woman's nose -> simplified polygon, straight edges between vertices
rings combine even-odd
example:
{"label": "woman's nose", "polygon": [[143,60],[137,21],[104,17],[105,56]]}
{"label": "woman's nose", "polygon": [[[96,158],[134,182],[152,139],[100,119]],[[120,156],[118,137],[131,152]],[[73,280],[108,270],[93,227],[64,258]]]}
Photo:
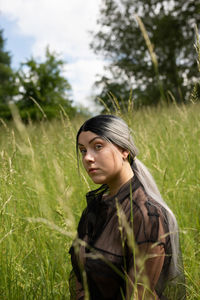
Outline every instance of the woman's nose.
{"label": "woman's nose", "polygon": [[91,152],[87,151],[87,153],[85,155],[84,160],[87,162],[93,162],[94,161],[94,157]]}

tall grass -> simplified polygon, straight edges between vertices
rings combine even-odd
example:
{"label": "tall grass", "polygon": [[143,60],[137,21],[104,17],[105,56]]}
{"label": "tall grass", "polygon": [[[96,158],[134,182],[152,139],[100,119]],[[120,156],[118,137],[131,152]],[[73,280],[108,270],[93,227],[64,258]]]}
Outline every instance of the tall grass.
{"label": "tall grass", "polygon": [[[82,168],[80,177],[77,171],[75,148],[75,134],[82,120],[78,118],[70,123],[66,116],[62,116],[60,120],[50,122],[30,123],[25,127],[20,121],[15,112],[15,123],[6,125],[3,121],[0,130],[0,254],[0,299],[6,300],[29,299],[69,299],[68,279],[71,266],[68,251],[71,243],[76,234],[76,227],[82,211],[86,204],[85,199],[85,193],[95,186],[88,180]],[[164,198],[177,217],[181,232],[181,241],[186,279],[188,299],[194,300],[200,298],[199,288],[200,284],[200,252],[199,248],[200,240],[200,162],[199,154],[200,144],[200,105],[196,104],[177,106],[175,104],[168,107],[152,108],[141,110],[137,112],[130,110],[128,114],[123,116],[133,130],[134,139],[140,151],[139,158],[147,165],[154,176]]]}

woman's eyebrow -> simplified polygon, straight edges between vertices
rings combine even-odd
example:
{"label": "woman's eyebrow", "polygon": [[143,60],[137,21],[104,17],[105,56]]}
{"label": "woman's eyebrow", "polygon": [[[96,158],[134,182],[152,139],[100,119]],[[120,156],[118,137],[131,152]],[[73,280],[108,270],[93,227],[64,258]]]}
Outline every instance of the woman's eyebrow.
{"label": "woman's eyebrow", "polygon": [[[99,136],[97,136],[93,138],[89,141],[88,145],[89,144],[90,144],[96,139],[102,139],[102,140],[104,139]],[[80,146],[85,146],[83,144],[79,143],[77,144]]]}
{"label": "woman's eyebrow", "polygon": [[96,139],[103,139],[99,136],[97,136],[95,137],[89,141],[89,145],[90,144]]}

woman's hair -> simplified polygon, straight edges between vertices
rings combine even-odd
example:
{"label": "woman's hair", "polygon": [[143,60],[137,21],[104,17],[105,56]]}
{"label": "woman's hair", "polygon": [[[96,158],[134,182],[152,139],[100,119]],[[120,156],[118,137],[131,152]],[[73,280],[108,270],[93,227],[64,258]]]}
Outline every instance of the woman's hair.
{"label": "woman's hair", "polygon": [[152,176],[148,170],[140,160],[136,158],[138,151],[131,136],[131,132],[127,124],[120,118],[116,116],[112,115],[98,115],[86,121],[80,128],[77,134],[76,143],[77,157],[78,159],[78,139],[81,132],[86,131],[90,131],[94,133],[108,141],[124,149],[129,151],[130,161],[131,166],[133,170],[140,182],[144,188],[146,193],[149,197],[153,199],[161,206],[165,209],[167,218],[170,235],[171,244],[172,248],[172,259],[171,259],[169,279],[175,277],[179,272],[178,260],[179,254],[179,246],[178,227],[176,219],[173,213],[162,198],[155,182]]}

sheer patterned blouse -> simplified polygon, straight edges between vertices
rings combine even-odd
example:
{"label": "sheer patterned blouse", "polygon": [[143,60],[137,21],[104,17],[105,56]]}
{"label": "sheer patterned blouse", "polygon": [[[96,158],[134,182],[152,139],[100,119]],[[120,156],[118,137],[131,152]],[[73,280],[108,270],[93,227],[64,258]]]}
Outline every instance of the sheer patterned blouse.
{"label": "sheer patterned blouse", "polygon": [[183,294],[174,286],[169,284],[168,280],[168,275],[171,256],[171,246],[167,220],[165,210],[146,195],[143,187],[135,175],[130,181],[123,185],[116,195],[112,197],[105,197],[106,189],[104,185],[98,189],[90,192],[86,195],[87,201],[87,206],[83,213],[78,226],[78,234],[77,238],[70,249],[71,259],[73,268],[70,281],[71,299],[81,300],[85,298],[85,294],[89,292],[89,299],[93,300],[152,299],[185,299]]}

